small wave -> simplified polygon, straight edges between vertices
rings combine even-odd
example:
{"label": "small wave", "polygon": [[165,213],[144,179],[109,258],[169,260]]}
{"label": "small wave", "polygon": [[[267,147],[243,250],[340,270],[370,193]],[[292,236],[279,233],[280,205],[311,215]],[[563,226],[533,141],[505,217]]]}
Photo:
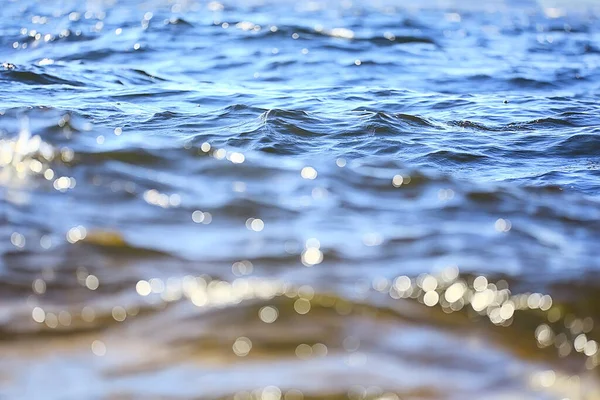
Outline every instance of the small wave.
{"label": "small wave", "polygon": [[424,44],[439,45],[432,39],[427,37],[407,35],[401,35],[387,34],[384,36],[357,36],[353,30],[345,28],[340,28],[326,29],[322,27],[312,28],[301,26],[279,26],[271,29],[247,22],[229,23],[230,26],[237,26],[246,31],[252,32],[246,39],[261,39],[267,36],[285,38],[294,36],[297,40],[321,38],[330,38],[344,40],[357,43],[366,43],[375,45],[380,47],[385,46],[393,46],[399,44]]}
{"label": "small wave", "polygon": [[463,128],[485,131],[493,131],[497,132],[512,131],[523,131],[534,130],[542,128],[550,128],[571,127],[576,126],[573,122],[569,120],[570,115],[566,114],[561,114],[556,117],[547,117],[521,122],[514,122],[503,125],[498,125],[494,126],[485,124],[480,122],[466,120],[450,121],[446,123],[451,126],[457,126]]}
{"label": "small wave", "polygon": [[63,85],[80,87],[85,85],[83,83],[73,80],[64,79],[46,72],[42,72],[41,70],[22,70],[20,67],[4,68],[4,70],[0,70],[0,81],[4,81],[20,83],[31,85]]}
{"label": "small wave", "polygon": [[596,134],[589,134],[581,133],[572,135],[561,141],[552,147],[551,150],[554,154],[570,157],[590,157],[590,155],[596,155],[600,154],[600,135]]}
{"label": "small wave", "polygon": [[399,114],[395,114],[395,117],[400,119],[401,120],[417,126],[423,126],[434,127],[435,125],[431,122],[425,118],[417,115],[405,114],[401,113]]}
{"label": "small wave", "polygon": [[167,20],[166,19],[164,24],[167,25],[181,27],[189,28],[194,27],[194,24],[181,17],[171,17],[171,18]]}
{"label": "small wave", "polygon": [[473,129],[485,131],[492,131],[497,130],[497,128],[489,127],[482,123],[466,120],[460,120],[458,121],[450,121],[449,120],[448,125],[453,126],[455,126],[463,128]]}
{"label": "small wave", "polygon": [[479,154],[463,152],[451,150],[438,150],[425,155],[424,157],[438,164],[444,164],[449,162],[453,164],[463,164],[484,163],[490,158],[483,154]]}
{"label": "small wave", "polygon": [[556,85],[551,82],[536,79],[521,77],[516,77],[508,80],[509,83],[516,86],[520,88],[528,88],[543,89],[547,89],[556,87]]}

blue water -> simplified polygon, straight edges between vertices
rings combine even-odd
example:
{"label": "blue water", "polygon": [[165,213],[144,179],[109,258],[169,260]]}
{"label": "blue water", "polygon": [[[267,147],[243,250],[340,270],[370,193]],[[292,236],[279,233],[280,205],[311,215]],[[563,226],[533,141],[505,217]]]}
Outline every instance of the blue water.
{"label": "blue water", "polygon": [[597,327],[600,260],[600,8],[592,1],[426,1],[420,5],[391,1],[234,1],[135,0],[55,1],[13,0],[2,3],[0,24],[0,398],[15,399],[378,399],[595,399],[599,397]]}

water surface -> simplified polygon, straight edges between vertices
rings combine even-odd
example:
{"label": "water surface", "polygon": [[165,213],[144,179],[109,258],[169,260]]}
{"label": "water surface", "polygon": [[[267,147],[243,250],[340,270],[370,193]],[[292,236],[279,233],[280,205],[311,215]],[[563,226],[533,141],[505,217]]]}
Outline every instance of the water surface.
{"label": "water surface", "polygon": [[70,1],[52,2],[25,0],[3,2],[0,23],[0,398],[12,399],[520,399],[600,399],[598,343],[600,244],[600,22],[595,2],[507,1],[479,2],[427,1],[419,5],[382,0],[365,3],[346,1]]}

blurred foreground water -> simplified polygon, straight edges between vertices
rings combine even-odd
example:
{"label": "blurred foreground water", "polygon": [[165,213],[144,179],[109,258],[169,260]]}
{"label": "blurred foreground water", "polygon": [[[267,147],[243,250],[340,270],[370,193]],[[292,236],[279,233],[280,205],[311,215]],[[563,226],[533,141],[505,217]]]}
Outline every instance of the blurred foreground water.
{"label": "blurred foreground water", "polygon": [[517,1],[400,3],[391,1],[353,2],[105,0],[73,1],[4,1],[0,15],[0,314],[0,399],[386,399],[600,399],[598,342],[600,325],[600,12],[594,2]]}

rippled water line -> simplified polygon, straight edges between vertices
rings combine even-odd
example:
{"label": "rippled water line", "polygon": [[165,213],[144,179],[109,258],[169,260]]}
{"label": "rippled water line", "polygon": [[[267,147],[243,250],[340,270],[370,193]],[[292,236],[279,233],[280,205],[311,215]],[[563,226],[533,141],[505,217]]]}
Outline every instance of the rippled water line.
{"label": "rippled water line", "polygon": [[[373,293],[381,293],[393,299],[411,299],[429,307],[439,307],[447,314],[463,310],[467,306],[479,316],[487,318],[496,326],[510,327],[519,312],[536,312],[539,320],[548,322],[540,323],[534,332],[539,348],[557,347],[558,357],[567,357],[573,350],[584,355],[586,369],[595,369],[600,363],[597,341],[586,337],[594,328],[594,321],[590,318],[578,318],[572,315],[564,315],[558,306],[553,306],[552,296],[538,293],[512,294],[506,281],[490,282],[484,275],[464,277],[460,275],[457,268],[448,268],[438,275],[422,274],[415,278],[402,275],[393,279],[377,278],[372,283]],[[178,301],[184,297],[198,307],[224,307],[255,299],[269,300],[282,295],[295,300],[293,308],[298,314],[310,313],[311,301],[317,301],[320,306],[337,308],[335,297],[318,293],[309,285],[286,284],[276,279],[242,277],[231,282],[211,278],[205,275],[194,277],[189,275],[182,278],[172,277],[165,280],[158,278],[138,281],[134,288],[140,297],[154,296],[167,303]],[[32,310],[32,319],[40,324],[45,323],[50,328],[56,328],[58,323],[51,322],[64,311],[48,313],[39,305]],[[252,273],[252,264],[246,261],[235,263],[232,268],[237,274],[242,276]],[[112,313],[116,321],[124,321],[128,311],[121,307],[114,307]],[[98,288],[97,278],[92,275],[86,275],[84,284],[91,290]],[[40,294],[45,293],[45,282],[38,278],[32,285],[34,292]],[[346,314],[353,308],[344,300],[341,307],[351,307],[342,314]],[[265,318],[276,320],[276,309],[267,311],[275,314],[275,318],[259,316],[265,322]],[[357,307],[372,307],[368,304],[358,301]],[[138,315],[136,311],[128,316]]]}

